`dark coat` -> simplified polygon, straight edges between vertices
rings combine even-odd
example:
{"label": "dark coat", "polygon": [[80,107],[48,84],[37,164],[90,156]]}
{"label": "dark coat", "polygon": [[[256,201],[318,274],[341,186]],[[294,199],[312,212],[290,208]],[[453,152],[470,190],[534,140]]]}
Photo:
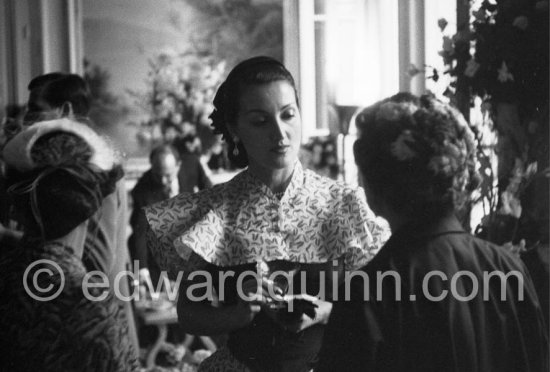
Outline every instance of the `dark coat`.
{"label": "dark coat", "polygon": [[[354,276],[349,286],[350,302],[342,298],[345,290],[340,290],[340,298],[334,305],[324,338],[319,371],[499,371],[548,371],[548,340],[541,310],[534,286],[522,262],[500,247],[479,239],[463,231],[454,216],[430,225],[420,224],[406,226],[397,231],[369,264],[360,271],[369,278]],[[495,271],[510,274],[503,289],[498,275],[484,281],[484,275]],[[377,279],[377,273],[393,273],[382,280]],[[477,295],[467,298],[471,294],[476,292],[474,282],[479,283]],[[402,300],[397,300],[396,291],[400,287]],[[371,298],[364,301],[367,293]]]}

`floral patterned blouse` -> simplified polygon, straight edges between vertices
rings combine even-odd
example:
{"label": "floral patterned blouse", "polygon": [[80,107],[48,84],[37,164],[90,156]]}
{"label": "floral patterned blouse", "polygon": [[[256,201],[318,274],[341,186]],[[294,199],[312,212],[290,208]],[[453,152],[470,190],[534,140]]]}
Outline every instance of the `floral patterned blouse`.
{"label": "floral patterned blouse", "polygon": [[280,200],[268,187],[247,170],[240,173],[231,180],[195,194],[182,194],[145,209],[149,225],[148,244],[163,270],[174,276],[181,270],[191,271],[197,268],[197,260],[192,259],[192,251],[209,263],[219,266],[230,266],[260,261],[283,260],[302,263],[322,263],[344,257],[345,270],[354,270],[366,264],[390,236],[386,221],[377,218],[367,206],[363,190],[318,175],[304,168],[297,162],[289,186]]}

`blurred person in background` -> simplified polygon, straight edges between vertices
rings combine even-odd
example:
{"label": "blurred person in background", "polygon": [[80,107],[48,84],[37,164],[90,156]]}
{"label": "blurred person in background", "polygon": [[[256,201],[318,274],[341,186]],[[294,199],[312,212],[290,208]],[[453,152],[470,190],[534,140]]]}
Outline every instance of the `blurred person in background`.
{"label": "blurred person in background", "polygon": [[[24,228],[23,238],[14,249],[3,249],[0,256],[0,271],[2,272],[0,314],[0,364],[3,369],[14,371],[138,371],[137,353],[129,333],[127,315],[110,289],[105,290],[104,281],[97,274],[87,278],[88,268],[81,262],[91,219],[102,206],[103,200],[115,192],[117,183],[123,174],[119,160],[108,144],[86,125],[64,118],[50,121],[38,122],[25,129],[8,142],[3,151],[7,167],[7,185],[14,202],[17,219]],[[110,282],[111,289],[117,283]]]}
{"label": "blurred person in background", "polygon": [[180,188],[180,192],[196,192],[203,190],[212,186],[212,183],[201,160],[201,156],[202,148],[200,139],[195,135],[190,134],[177,139],[173,142],[173,146],[178,150],[181,161],[181,168],[178,176]]}
{"label": "blurred person in background", "polygon": [[[110,283],[114,283],[117,274],[130,268],[129,255],[127,244],[127,195],[124,177],[117,182],[115,191],[103,199],[101,207],[90,219],[85,243],[85,247],[82,251],[82,260],[88,271],[99,270],[107,274]],[[36,76],[28,85],[29,95],[26,112],[23,119],[25,126],[31,126],[38,121],[62,118],[76,118],[95,130],[95,124],[89,119],[91,96],[90,89],[86,81],[80,75],[57,72]],[[120,301],[120,305],[125,307],[129,321],[130,333],[136,347],[138,343],[136,334],[132,307],[130,301]],[[121,292],[125,297],[130,295],[130,287],[127,280],[121,280]]]}
{"label": "blurred person in background", "polygon": [[14,214],[13,205],[7,193],[5,175],[5,163],[2,155],[2,151],[6,143],[18,133],[21,131],[21,118],[24,112],[24,108],[16,105],[11,105],[5,108],[0,104],[0,247],[12,247],[19,241],[22,236],[21,228],[14,219]]}
{"label": "blurred person in background", "polygon": [[90,111],[91,94],[88,84],[83,78],[76,74],[68,74],[57,72],[37,76],[28,84],[29,96],[26,113],[23,118],[24,124],[30,125],[34,122],[42,120],[54,119],[59,117],[70,116],[86,120]]}
{"label": "blurred person in background", "polygon": [[175,124],[171,121],[163,124],[162,129],[163,139],[164,143],[173,146],[178,152],[181,163],[180,172],[178,176],[180,189],[180,192],[196,192],[211,187],[212,183],[201,160],[202,145],[200,139],[195,132],[187,130],[185,133],[182,128],[182,124]]}
{"label": "blurred person in background", "polygon": [[140,276],[150,277],[151,274],[155,287],[160,274],[160,270],[154,259],[151,259],[151,253],[148,251],[146,243],[146,232],[147,226],[140,224],[141,219],[137,218],[144,207],[148,206],[175,196],[180,193],[179,176],[181,163],[178,151],[169,144],[164,144],[156,147],[151,151],[149,158],[151,167],[139,179],[131,192],[133,204],[130,220],[130,224],[132,228],[132,233],[129,239],[129,247],[132,259],[139,261]]}
{"label": "blurred person in background", "polygon": [[13,218],[13,207],[10,199],[8,196],[5,175],[5,163],[1,153],[8,135],[9,128],[5,129],[11,125],[7,118],[3,118],[0,114],[0,123],[1,121],[0,130],[0,247],[12,247],[22,238],[22,232],[17,228],[15,220]]}

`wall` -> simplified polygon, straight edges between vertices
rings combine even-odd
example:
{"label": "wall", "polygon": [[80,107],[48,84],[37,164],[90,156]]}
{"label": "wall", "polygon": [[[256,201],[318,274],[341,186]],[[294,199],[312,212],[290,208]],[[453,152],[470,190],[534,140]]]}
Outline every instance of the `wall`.
{"label": "wall", "polygon": [[23,105],[27,98],[27,85],[34,76],[54,71],[73,72],[81,72],[81,64],[77,63],[81,43],[79,29],[80,0],[1,0],[0,5],[0,103],[3,107],[9,105]]}

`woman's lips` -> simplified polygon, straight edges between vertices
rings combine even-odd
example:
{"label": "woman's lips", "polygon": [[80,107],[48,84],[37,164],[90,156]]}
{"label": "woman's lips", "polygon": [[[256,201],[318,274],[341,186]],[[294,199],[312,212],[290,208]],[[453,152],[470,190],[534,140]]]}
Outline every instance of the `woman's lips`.
{"label": "woman's lips", "polygon": [[271,151],[276,153],[279,154],[283,154],[287,152],[290,147],[291,146],[278,146],[273,148],[272,147]]}

